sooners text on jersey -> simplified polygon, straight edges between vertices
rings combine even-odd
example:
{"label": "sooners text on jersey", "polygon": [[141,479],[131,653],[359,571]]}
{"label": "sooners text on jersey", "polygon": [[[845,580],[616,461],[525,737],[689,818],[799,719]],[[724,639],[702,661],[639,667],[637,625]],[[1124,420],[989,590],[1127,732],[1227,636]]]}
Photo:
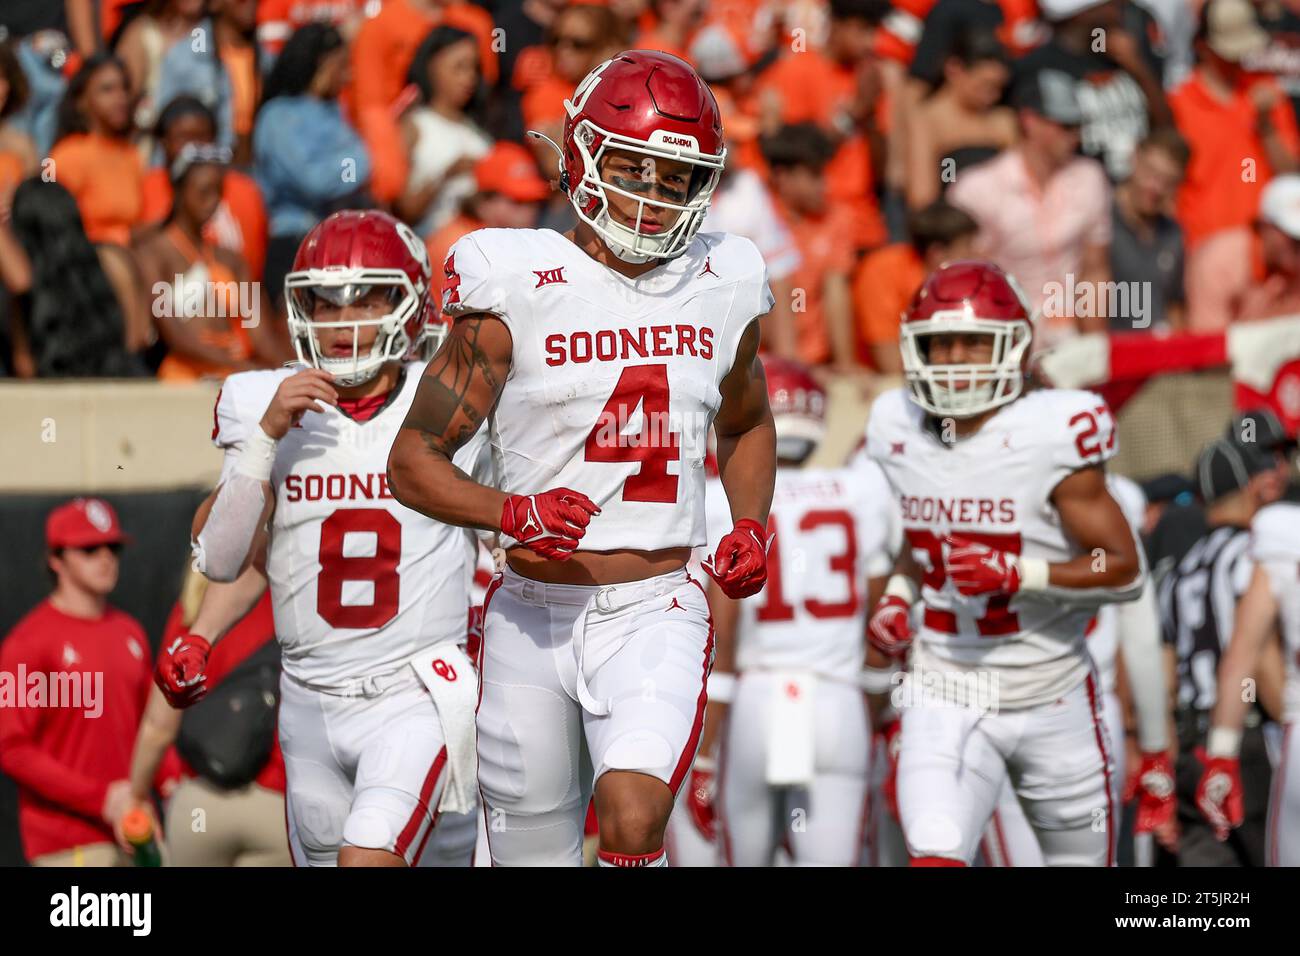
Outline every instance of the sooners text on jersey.
{"label": "sooners text on jersey", "polygon": [[720,384],[731,368],[741,335],[751,321],[773,305],[762,258],[750,240],[724,234],[698,234],[683,254],[632,280],[595,261],[565,237],[551,230],[485,229],[466,235],[453,246],[445,265],[444,309],[452,314],[491,313],[505,321],[513,340],[512,367],[490,421],[494,462],[502,491],[527,494],[562,485],[588,495],[603,511],[588,525],[581,550],[657,549],[705,543],[704,466],[708,430],[721,402]]}
{"label": "sooners text on jersey", "polygon": [[[985,707],[1026,707],[1051,702],[1084,680],[1091,667],[1083,636],[1093,613],[1032,594],[967,597],[958,593],[944,573],[944,538],[953,532],[1000,550],[1057,563],[1077,556],[1077,546],[1066,536],[1050,498],[1056,485],[1074,471],[1110,459],[1116,452],[1115,424],[1103,399],[1090,392],[1048,389],[1034,391],[998,410],[975,434],[946,445],[921,410],[902,389],[883,394],[873,405],[867,431],[867,454],[881,465],[899,504],[905,537],[924,572],[922,594],[924,608],[913,659],[914,669],[990,678],[995,699]],[[960,700],[966,686],[956,680],[948,689]]]}
{"label": "sooners text on jersey", "polygon": [[[273,600],[276,635],[282,645],[284,670],[306,684],[334,687],[352,679],[394,670],[424,648],[464,638],[467,594],[477,544],[469,532],[442,524],[398,504],[386,486],[387,456],[419,383],[423,364],[408,365],[390,403],[369,420],[360,424],[333,407],[307,412],[279,443],[270,481],[276,496],[267,557],[267,572]],[[249,431],[256,427],[280,383],[298,368],[239,373],[226,379],[217,404],[214,443],[226,450],[226,470],[231,469]],[[483,440],[477,436],[456,455],[457,465],[472,472]]]}

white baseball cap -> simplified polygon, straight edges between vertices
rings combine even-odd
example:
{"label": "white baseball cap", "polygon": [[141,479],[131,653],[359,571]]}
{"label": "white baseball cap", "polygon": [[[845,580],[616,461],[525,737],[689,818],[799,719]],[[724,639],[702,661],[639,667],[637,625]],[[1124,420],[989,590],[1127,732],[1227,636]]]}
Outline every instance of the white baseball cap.
{"label": "white baseball cap", "polygon": [[1271,224],[1293,239],[1300,240],[1300,174],[1285,174],[1276,176],[1265,187],[1260,198],[1259,215],[1262,220]]}
{"label": "white baseball cap", "polygon": [[1063,21],[1109,1],[1107,0],[1039,0],[1038,6],[1041,14],[1044,19],[1051,22]]}
{"label": "white baseball cap", "polygon": [[1205,43],[1212,51],[1229,62],[1240,62],[1243,58],[1261,52],[1269,43],[1268,34],[1260,25],[1254,8],[1249,0],[1209,0],[1204,11],[1205,23]]}

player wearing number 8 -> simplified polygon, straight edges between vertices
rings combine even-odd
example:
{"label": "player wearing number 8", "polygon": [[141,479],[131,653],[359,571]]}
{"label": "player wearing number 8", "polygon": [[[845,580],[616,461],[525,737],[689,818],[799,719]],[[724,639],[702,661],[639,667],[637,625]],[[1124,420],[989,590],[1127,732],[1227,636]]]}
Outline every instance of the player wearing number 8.
{"label": "player wearing number 8", "polygon": [[[503,533],[508,562],[486,601],[481,704],[478,713],[480,783],[492,818],[489,846],[496,865],[579,864],[585,810],[594,787],[602,863],[611,866],[665,865],[662,836],[673,802],[694,758],[701,729],[713,639],[703,588],[684,570],[692,548],[705,544],[704,463],[709,426],[716,430],[721,473],[734,525],[706,569],[735,598],[758,592],[767,577],[766,526],[775,469],[775,442],[758,353],[758,318],[773,306],[762,259],[752,242],[734,236],[698,232],[726,156],[714,96],[686,63],[664,53],[630,50],[596,67],[569,100],[559,179],[580,221],[573,231],[484,229],[455,243],[445,263],[444,310],[457,318],[446,344],[430,366],[389,460],[394,492],[404,504],[440,520]],[[486,488],[455,473],[451,456],[486,418],[501,487]]]}
{"label": "player wearing number 8", "polygon": [[[1028,387],[1027,364],[1033,333],[1031,316],[1015,280],[990,263],[965,261],[945,265],[930,276],[903,316],[900,338],[907,387],[878,397],[867,428],[866,453],[881,466],[900,505],[906,546],[869,627],[873,644],[897,656],[912,644],[911,677],[905,689],[897,786],[901,822],[914,864],[969,865],[1006,779],[1011,779],[1049,865],[1108,865],[1118,824],[1111,799],[1109,742],[1100,719],[1097,681],[1084,636],[1098,606],[1138,599],[1146,578],[1133,531],[1106,486],[1103,463],[1115,453],[1114,423],[1104,402],[1092,393]],[[908,613],[919,603],[915,639]]]}
{"label": "player wearing number 8", "polygon": [[[472,667],[462,650],[476,543],[464,532],[406,509],[393,498],[385,473],[388,450],[416,392],[422,365],[408,361],[421,344],[428,312],[429,266],[423,243],[404,225],[382,212],[336,212],[307,234],[285,283],[291,325],[302,366],[233,375],[226,380],[216,405],[213,440],[226,453],[220,483],[194,519],[197,566],[212,580],[191,634],[160,660],[157,682],[174,706],[190,704],[202,689],[207,648],[270,586],[283,663],[279,725],[287,778],[286,811],[293,862],[302,865],[415,865],[435,859],[467,865],[473,848],[476,780],[472,714],[476,696]],[[460,467],[474,471],[482,440],[475,440],[456,457]]]}

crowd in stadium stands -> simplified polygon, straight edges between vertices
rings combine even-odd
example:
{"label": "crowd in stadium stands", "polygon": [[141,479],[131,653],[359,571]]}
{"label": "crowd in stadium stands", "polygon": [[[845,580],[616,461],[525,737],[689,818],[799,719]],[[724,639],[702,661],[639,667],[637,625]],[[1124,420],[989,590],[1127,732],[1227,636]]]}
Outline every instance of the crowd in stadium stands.
{"label": "crowd in stadium stands", "polygon": [[[384,208],[411,225],[427,244],[437,296],[448,249],[479,227],[572,227],[575,218],[559,188],[555,152],[576,83],[620,49],[659,49],[689,61],[714,90],[724,115],[728,163],[703,228],[748,236],[764,255],[776,304],[762,326],[765,349],[849,377],[899,374],[898,318],[929,272],[946,260],[984,255],[1014,274],[1039,314],[1038,343],[1052,346],[1084,333],[1221,332],[1231,324],[1300,313],[1300,0],[599,0],[6,0],[0,7],[0,377],[211,379],[292,360],[281,288],[300,241],[319,220],[341,208]],[[126,536],[106,503],[81,498],[48,516],[52,599],[8,639],[0,663],[43,659],[42,635],[69,636],[63,653],[97,654],[99,630],[128,625],[132,643],[98,663],[125,704],[94,730],[93,758],[13,745],[28,733],[22,713],[1,715],[7,772],[38,797],[22,823],[28,858],[50,863],[121,862],[108,834],[132,799],[163,778],[181,795],[168,811],[181,816],[208,794],[196,756],[176,769],[179,716],[149,691],[144,630],[108,605]],[[1146,544],[1163,581],[1195,573],[1199,539],[1244,534],[1255,511],[1282,495],[1296,443],[1272,417],[1262,448],[1235,440],[1237,424],[1201,454],[1195,483],[1172,475],[1147,483]],[[257,830],[231,839],[221,862],[284,862],[280,821],[284,774],[273,732],[251,727],[255,800],[240,819]],[[1185,642],[1171,583],[1160,598],[1186,751],[1204,730],[1207,688],[1195,655],[1220,651]],[[1188,829],[1189,860],[1231,864],[1263,861],[1263,743],[1249,789],[1256,829],[1226,849]],[[214,683],[270,642],[273,625],[264,599],[211,671]],[[1106,283],[1142,284],[1142,313],[1067,292]],[[203,586],[193,574],[166,627],[169,641],[188,626]],[[1180,819],[1189,828],[1197,768],[1179,763]],[[69,856],[68,840],[100,844],[103,860]],[[92,821],[64,833],[69,812]],[[143,720],[133,766],[126,748]],[[174,860],[202,860],[173,844]]]}
{"label": "crowd in stadium stands", "polygon": [[[841,373],[897,372],[896,317],[932,265],[968,252],[991,257],[1014,274],[1040,312],[1040,345],[1089,331],[1220,330],[1232,322],[1293,313],[1300,302],[1299,68],[1286,53],[1300,29],[1297,4],[1223,0],[734,0],[9,0],[0,21],[0,369],[14,377],[155,375],[171,382],[278,364],[291,355],[282,320],[282,281],[299,240],[315,222],[338,208],[382,206],[411,224],[427,242],[435,267],[455,239],[478,226],[571,226],[571,209],[555,188],[555,153],[532,129],[558,139],[573,86],[595,65],[624,47],[656,48],[686,58],[711,84],[723,108],[729,153],[725,180],[705,227],[748,234],[767,257],[777,305],[765,328],[766,348]],[[1144,283],[1143,314],[1071,297],[1068,291],[1101,282]]]}

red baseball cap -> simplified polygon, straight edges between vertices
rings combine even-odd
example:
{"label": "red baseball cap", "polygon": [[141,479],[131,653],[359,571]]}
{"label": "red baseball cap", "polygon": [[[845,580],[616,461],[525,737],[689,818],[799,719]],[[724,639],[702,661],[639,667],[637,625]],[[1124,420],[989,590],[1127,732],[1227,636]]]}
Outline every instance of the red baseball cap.
{"label": "red baseball cap", "polygon": [[46,544],[51,550],[65,547],[88,548],[106,544],[128,544],[131,538],[122,531],[116,512],[107,502],[97,498],[77,498],[56,508],[46,518]]}
{"label": "red baseball cap", "polygon": [[480,191],[498,193],[518,202],[539,202],[548,198],[552,191],[550,185],[540,176],[532,153],[525,147],[510,141],[497,141],[488,153],[476,163],[474,170],[477,187]]}

